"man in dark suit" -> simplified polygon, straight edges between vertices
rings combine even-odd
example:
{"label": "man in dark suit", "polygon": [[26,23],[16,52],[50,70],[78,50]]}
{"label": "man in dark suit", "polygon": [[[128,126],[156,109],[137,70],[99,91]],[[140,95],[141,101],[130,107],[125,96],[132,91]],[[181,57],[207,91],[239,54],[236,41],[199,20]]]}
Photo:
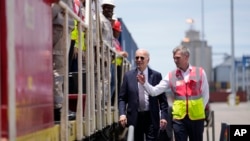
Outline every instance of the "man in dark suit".
{"label": "man in dark suit", "polygon": [[151,85],[156,85],[162,80],[162,76],[159,72],[155,71],[148,67],[149,60],[150,60],[148,51],[142,49],[138,49],[135,54],[135,62],[138,68],[126,72],[124,76],[122,85],[120,90],[118,99],[119,105],[119,111],[120,119],[119,121],[122,127],[130,126],[130,125],[134,126],[134,141],[144,141],[145,138],[148,141],[156,141],[160,128],[165,130],[167,123],[168,105],[166,97],[164,93],[156,97],[152,97],[148,95],[142,86],[137,80],[137,75],[142,73]]}

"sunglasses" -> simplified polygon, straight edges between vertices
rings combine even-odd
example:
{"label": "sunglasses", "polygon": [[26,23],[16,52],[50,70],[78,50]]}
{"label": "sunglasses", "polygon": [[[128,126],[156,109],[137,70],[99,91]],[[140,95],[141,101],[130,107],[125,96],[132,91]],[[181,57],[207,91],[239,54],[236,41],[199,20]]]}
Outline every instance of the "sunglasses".
{"label": "sunglasses", "polygon": [[146,58],[142,56],[137,56],[135,57],[137,61],[138,59],[139,61],[139,57],[142,61],[143,60]]}

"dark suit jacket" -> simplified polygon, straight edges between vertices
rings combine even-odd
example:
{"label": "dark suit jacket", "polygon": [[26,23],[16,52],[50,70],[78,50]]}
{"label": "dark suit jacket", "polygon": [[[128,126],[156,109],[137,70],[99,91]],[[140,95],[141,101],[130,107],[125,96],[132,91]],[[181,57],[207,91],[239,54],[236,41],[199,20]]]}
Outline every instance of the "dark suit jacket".
{"label": "dark suit jacket", "polygon": [[[119,94],[118,98],[119,106],[119,115],[126,115],[127,117],[127,126],[131,125],[135,126],[136,125],[138,112],[139,101],[138,82],[136,77],[138,72],[136,68],[125,73],[123,80],[123,81]],[[155,128],[159,128],[160,115],[159,115],[160,108],[161,110],[161,119],[166,119],[167,121],[168,111],[168,106],[167,99],[164,93],[156,97],[149,96],[149,108],[151,116],[152,121]],[[162,77],[160,73],[149,68],[148,69],[148,82],[153,85],[153,86],[158,84],[162,79]]]}

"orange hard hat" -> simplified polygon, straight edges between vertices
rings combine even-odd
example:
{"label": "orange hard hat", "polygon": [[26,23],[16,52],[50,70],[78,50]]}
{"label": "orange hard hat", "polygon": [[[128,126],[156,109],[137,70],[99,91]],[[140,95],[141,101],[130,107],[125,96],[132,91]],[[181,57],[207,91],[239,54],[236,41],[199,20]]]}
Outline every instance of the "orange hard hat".
{"label": "orange hard hat", "polygon": [[113,24],[113,29],[120,32],[122,31],[121,28],[121,23],[117,20],[115,20]]}

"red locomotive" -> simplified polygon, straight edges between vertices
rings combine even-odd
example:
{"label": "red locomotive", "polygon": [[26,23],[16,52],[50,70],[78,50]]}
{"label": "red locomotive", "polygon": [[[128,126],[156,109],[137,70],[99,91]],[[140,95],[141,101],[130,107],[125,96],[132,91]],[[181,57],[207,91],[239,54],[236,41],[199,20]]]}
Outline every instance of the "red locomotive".
{"label": "red locomotive", "polygon": [[[51,4],[56,0],[0,0],[0,24],[1,64],[1,86],[0,88],[1,92],[0,127],[1,141],[9,140],[14,141],[39,140],[44,141],[73,140],[79,140],[89,138],[104,129],[111,126],[118,121],[118,110],[109,104],[105,105],[101,105],[103,99],[99,99],[84,94],[82,104],[84,115],[82,121],[63,121],[59,124],[55,123],[53,112],[53,79],[52,56],[52,31]],[[76,104],[71,101],[78,99],[78,94],[73,94],[66,98],[69,102],[69,108]],[[92,78],[87,77],[87,92],[94,93],[90,90],[94,87],[89,83]],[[128,69],[130,65],[128,61],[124,64],[124,71]],[[87,76],[95,76],[90,72],[86,72]],[[60,5],[67,9],[67,7],[61,1]],[[97,74],[102,72],[98,70]],[[78,108],[74,107],[73,110]]]}

